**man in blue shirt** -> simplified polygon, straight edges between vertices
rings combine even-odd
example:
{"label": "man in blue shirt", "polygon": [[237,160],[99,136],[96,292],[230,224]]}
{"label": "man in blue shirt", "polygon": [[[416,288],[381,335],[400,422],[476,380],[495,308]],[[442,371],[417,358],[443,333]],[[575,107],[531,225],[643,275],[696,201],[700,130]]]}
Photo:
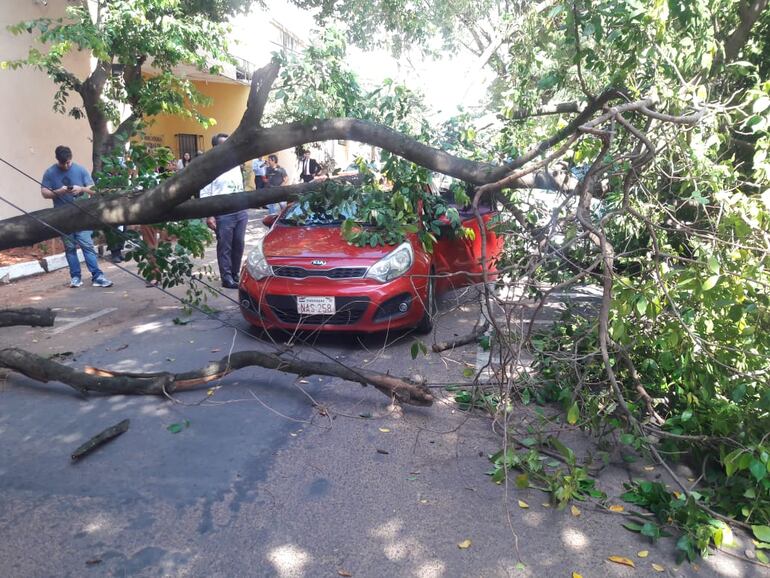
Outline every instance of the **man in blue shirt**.
{"label": "man in blue shirt", "polygon": [[[53,200],[54,207],[58,207],[73,203],[75,199],[92,192],[91,188],[94,184],[91,176],[85,168],[72,162],[72,152],[70,148],[60,145],[55,150],[56,163],[47,169],[42,180],[41,193],[44,198]],[[98,287],[109,287],[113,285],[112,281],[108,280],[98,266],[96,253],[93,244],[91,231],[81,231],[61,236],[65,247],[65,255],[69,268],[71,279],[70,287],[75,288],[82,286],[81,268],[77,253],[77,247],[81,248],[87,268],[92,276],[92,285]]]}

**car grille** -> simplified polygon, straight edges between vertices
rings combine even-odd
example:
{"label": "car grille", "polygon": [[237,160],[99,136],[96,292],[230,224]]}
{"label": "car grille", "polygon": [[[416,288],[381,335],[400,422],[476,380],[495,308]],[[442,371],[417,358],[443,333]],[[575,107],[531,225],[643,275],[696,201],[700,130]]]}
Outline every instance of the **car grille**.
{"label": "car grille", "polygon": [[363,278],[368,268],[363,267],[353,268],[336,268],[324,270],[308,270],[302,267],[286,266],[274,266],[272,269],[274,275],[278,277],[301,279],[309,277],[325,277],[333,279]]}
{"label": "car grille", "polygon": [[267,295],[266,300],[267,304],[280,321],[286,323],[308,325],[350,325],[356,323],[362,316],[368,307],[370,299],[366,297],[336,297],[335,301],[337,312],[333,315],[309,315],[301,316],[297,311],[296,298],[292,296]]}

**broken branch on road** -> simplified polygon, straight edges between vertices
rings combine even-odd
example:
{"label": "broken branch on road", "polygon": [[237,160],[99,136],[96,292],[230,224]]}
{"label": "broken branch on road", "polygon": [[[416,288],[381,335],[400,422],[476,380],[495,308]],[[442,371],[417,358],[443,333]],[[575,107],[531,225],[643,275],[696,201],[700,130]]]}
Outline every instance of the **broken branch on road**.
{"label": "broken branch on road", "polygon": [[180,391],[191,390],[223,377],[236,370],[251,366],[259,366],[301,376],[324,375],[358,383],[364,386],[371,385],[389,397],[405,404],[421,406],[431,406],[434,398],[429,389],[422,384],[414,384],[394,376],[359,368],[348,367],[338,363],[287,359],[278,355],[256,351],[243,351],[234,353],[199,369],[177,374],[168,372],[150,373],[128,373],[88,367],[81,371],[18,348],[0,349],[0,366],[24,375],[40,382],[58,381],[73,388],[84,395],[94,392],[113,395],[165,395]]}

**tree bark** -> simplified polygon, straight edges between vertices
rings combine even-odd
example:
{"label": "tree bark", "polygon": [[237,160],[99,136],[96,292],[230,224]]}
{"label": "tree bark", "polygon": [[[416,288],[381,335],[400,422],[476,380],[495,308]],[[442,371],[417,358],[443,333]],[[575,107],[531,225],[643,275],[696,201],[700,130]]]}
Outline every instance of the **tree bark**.
{"label": "tree bark", "polygon": [[117,372],[95,368],[87,368],[82,372],[32,353],[16,348],[0,349],[0,366],[19,373],[41,382],[58,381],[71,387],[84,395],[93,392],[106,394],[141,395],[163,395],[197,388],[239,369],[256,365],[301,376],[324,375],[359,383],[364,386],[371,385],[386,395],[405,404],[424,406],[433,405],[433,396],[429,389],[423,385],[413,384],[397,377],[358,368],[351,368],[339,363],[309,361],[256,351],[237,352],[196,370],[177,374],[166,372],[148,374]]}
{"label": "tree bark", "polygon": [[117,424],[106,429],[90,439],[75,450],[71,455],[72,461],[76,461],[108,442],[124,433],[128,430],[130,423],[130,419],[125,419]]}
{"label": "tree bark", "polygon": [[53,326],[56,313],[49,309],[22,308],[14,309],[0,310],[0,327],[19,326],[19,325],[48,327]]}

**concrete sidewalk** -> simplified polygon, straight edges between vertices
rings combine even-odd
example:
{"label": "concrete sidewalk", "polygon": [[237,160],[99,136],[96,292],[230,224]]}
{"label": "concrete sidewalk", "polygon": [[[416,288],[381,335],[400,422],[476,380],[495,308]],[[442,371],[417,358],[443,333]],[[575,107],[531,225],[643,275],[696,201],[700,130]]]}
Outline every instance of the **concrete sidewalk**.
{"label": "concrete sidewalk", "polygon": [[[67,261],[64,253],[60,253],[48,256],[38,260],[32,260],[0,267],[0,283],[6,284],[16,280],[25,278],[45,273],[49,273],[67,267]],[[106,251],[106,246],[102,245],[98,245],[94,247],[101,258]],[[82,252],[79,248],[77,252],[81,263],[85,262]]]}

